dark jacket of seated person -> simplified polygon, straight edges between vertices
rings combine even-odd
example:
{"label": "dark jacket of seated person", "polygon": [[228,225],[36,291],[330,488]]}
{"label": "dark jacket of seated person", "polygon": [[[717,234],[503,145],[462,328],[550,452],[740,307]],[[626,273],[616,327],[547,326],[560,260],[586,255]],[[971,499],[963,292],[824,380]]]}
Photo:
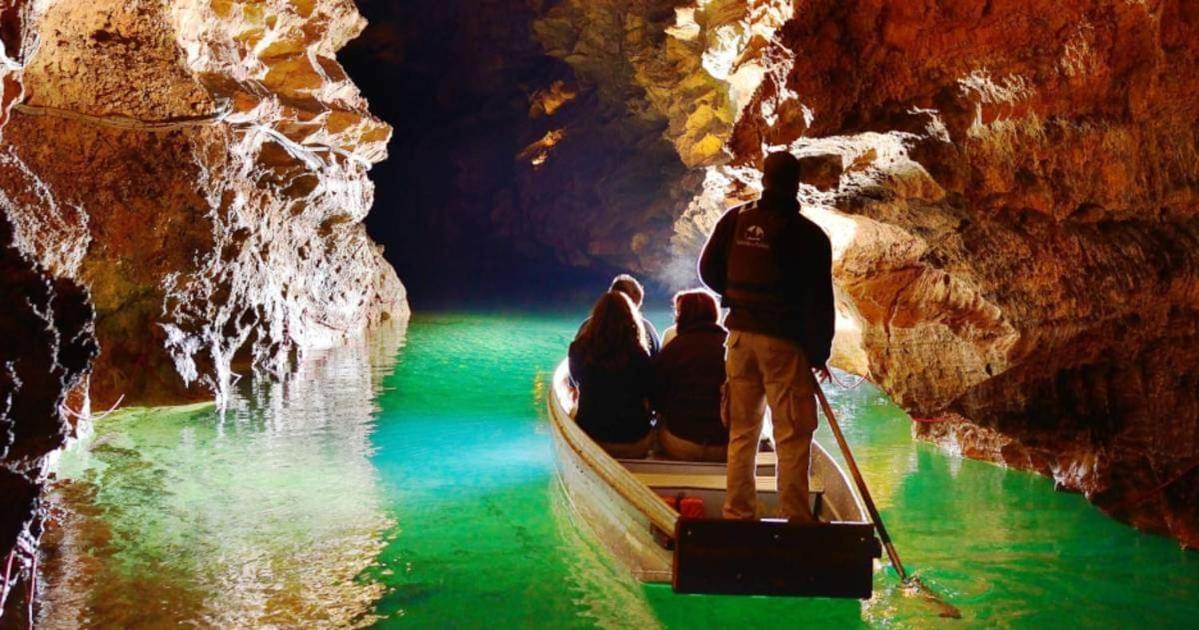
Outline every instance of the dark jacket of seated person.
{"label": "dark jacket of seated person", "polygon": [[613,456],[624,458],[645,457],[652,445],[651,418],[647,401],[647,388],[651,373],[645,333],[627,296],[610,290],[596,303],[589,321],[569,349],[569,367],[571,379],[579,392],[575,420],[583,430]]}
{"label": "dark jacket of seated person", "polygon": [[725,378],[725,342],[728,332],[717,323],[718,307],[714,297],[703,291],[687,291],[675,296],[677,334],[652,361],[653,375],[650,388],[650,399],[659,417],[659,443],[664,454],[672,459],[711,461],[725,461],[729,433],[721,419],[721,391]]}

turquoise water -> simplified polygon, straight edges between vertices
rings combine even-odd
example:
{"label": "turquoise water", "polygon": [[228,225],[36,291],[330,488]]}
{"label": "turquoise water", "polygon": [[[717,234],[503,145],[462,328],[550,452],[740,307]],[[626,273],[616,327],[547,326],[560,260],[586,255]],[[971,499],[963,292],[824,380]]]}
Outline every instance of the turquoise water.
{"label": "turquoise water", "polygon": [[[107,418],[60,465],[59,524],[49,535],[42,620],[49,627],[79,624],[144,625],[188,621],[202,625],[290,625],[648,627],[680,628],[806,624],[821,626],[921,626],[960,623],[937,618],[937,609],[899,589],[888,569],[876,573],[876,597],[868,602],[673,595],[669,588],[636,584],[571,517],[554,476],[543,398],[549,374],[564,352],[581,314],[429,314],[414,318],[404,339],[391,336],[317,356],[291,383],[257,390],[250,386],[223,417],[212,408],[133,410]],[[907,417],[870,385],[830,394],[905,563],[961,610],[965,622],[1016,627],[1189,624],[1199,610],[1199,555],[1182,551],[1170,540],[1143,534],[1105,518],[1079,496],[1054,492],[1050,480],[958,458],[911,439]]]}

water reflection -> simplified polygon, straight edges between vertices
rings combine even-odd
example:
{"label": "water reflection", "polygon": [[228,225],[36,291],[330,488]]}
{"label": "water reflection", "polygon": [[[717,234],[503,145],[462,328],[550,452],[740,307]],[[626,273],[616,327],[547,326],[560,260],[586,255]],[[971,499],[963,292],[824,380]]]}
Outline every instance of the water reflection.
{"label": "water reflection", "polygon": [[[923,627],[940,623],[937,609],[901,591],[890,569],[878,570],[870,602],[674,595],[666,585],[640,586],[572,517],[554,474],[544,400],[545,380],[578,328],[576,316],[508,314],[418,316],[398,365],[392,365],[399,339],[321,355],[287,383],[248,389],[223,421],[209,408],[131,411],[102,423],[93,439],[64,458],[62,473],[72,481],[58,484],[58,525],[51,531],[42,618],[47,627],[192,624],[223,627],[364,625],[438,627],[762,627],[783,625]],[[1193,621],[1199,589],[1199,554],[1184,552],[1171,540],[1140,534],[1103,516],[1078,495],[1056,493],[1047,479],[953,456],[911,439],[909,418],[868,383],[857,389],[828,391],[850,442],[906,565],[960,608],[967,623],[1021,627],[1128,626],[1148,621],[1181,626]],[[830,447],[834,442],[823,425],[817,437]]]}
{"label": "water reflection", "polygon": [[554,474],[548,429],[543,419],[544,400],[535,397],[578,324],[559,317],[447,315],[417,317],[401,365],[389,379],[373,441],[378,448],[374,459],[398,522],[371,572],[388,587],[374,608],[383,627],[652,627],[656,624],[634,580],[572,522]]}
{"label": "water reflection", "polygon": [[[935,446],[910,439],[910,419],[875,388],[868,384],[857,390],[829,392],[846,433],[906,566],[962,611],[966,623],[1022,627],[1129,626],[1150,619],[1181,624],[1195,616],[1194,594],[1199,592],[1199,556],[1181,550],[1172,540],[1140,533],[1101,514],[1080,495],[1053,491],[1053,483],[1043,477],[946,454]],[[864,605],[863,616],[872,625],[925,625],[937,621],[937,608],[902,591],[890,569],[876,573],[875,597]],[[823,425],[817,437],[828,436]]]}
{"label": "water reflection", "polygon": [[348,346],[310,354],[286,381],[266,384],[245,383],[225,414],[218,414],[212,405],[122,411],[99,422],[93,435],[74,446],[61,458],[55,490],[55,525],[47,534],[40,620],[43,627],[193,625],[227,627],[272,625],[339,626],[370,623],[369,611],[382,586],[358,576],[381,550],[381,533],[392,526],[371,460],[371,435],[382,378],[391,372],[405,331],[399,323]]}
{"label": "water reflection", "polygon": [[564,584],[578,609],[578,621],[603,628],[631,628],[646,629],[662,627],[642,589],[640,582],[586,531],[581,531],[560,481],[555,478],[550,489],[551,515],[562,543],[567,570]]}

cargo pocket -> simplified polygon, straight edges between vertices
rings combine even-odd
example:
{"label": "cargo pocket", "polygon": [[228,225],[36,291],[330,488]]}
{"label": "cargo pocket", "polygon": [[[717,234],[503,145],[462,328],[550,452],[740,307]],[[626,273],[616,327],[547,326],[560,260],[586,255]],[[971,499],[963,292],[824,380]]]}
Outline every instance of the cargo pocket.
{"label": "cargo pocket", "polygon": [[783,397],[787,406],[790,420],[797,431],[811,433],[817,429],[817,408],[815,394],[811,387],[790,387]]}

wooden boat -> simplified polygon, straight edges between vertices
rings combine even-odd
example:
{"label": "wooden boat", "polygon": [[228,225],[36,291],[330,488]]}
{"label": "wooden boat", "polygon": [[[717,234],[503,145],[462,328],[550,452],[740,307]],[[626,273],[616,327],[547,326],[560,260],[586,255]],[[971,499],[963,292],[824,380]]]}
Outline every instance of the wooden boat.
{"label": "wooden boat", "polygon": [[[568,381],[566,362],[561,363],[553,376],[553,385],[547,397],[558,475],[578,521],[593,530],[598,539],[642,582],[671,582],[675,577],[676,540],[681,515],[662,498],[682,495],[703,497],[705,517],[718,519],[725,495],[726,469],[724,463],[699,463],[659,459],[619,460],[610,456],[579,428],[572,417],[574,404]],[[857,532],[871,531],[868,513],[842,468],[817,441],[812,444],[810,487],[813,513],[821,523],[850,523],[858,525]],[[759,502],[769,513],[777,503],[775,453],[758,453],[757,480]],[[869,541],[878,546],[871,532]],[[755,520],[764,528],[770,524]]]}

